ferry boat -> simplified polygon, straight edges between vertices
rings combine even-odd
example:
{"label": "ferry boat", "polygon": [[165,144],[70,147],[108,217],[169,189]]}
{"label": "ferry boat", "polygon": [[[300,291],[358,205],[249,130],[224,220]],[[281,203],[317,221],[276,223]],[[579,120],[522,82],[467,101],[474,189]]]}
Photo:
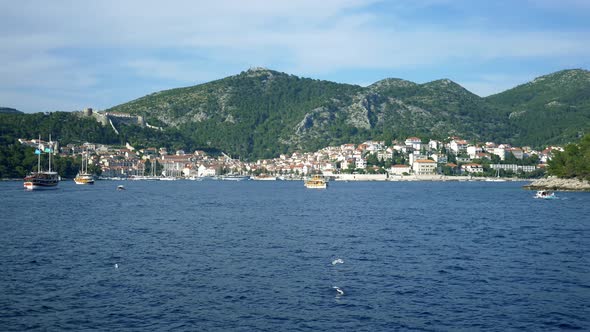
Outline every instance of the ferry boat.
{"label": "ferry boat", "polygon": [[327,183],[325,179],[321,176],[319,175],[315,175],[310,178],[311,179],[306,180],[304,184],[306,188],[321,189],[326,189],[327,187]]}
{"label": "ferry boat", "polygon": [[[75,183],[78,184],[89,185],[94,184],[94,178],[92,174],[88,173],[88,161],[87,150],[83,155],[81,168],[77,175],[74,179]],[[83,157],[86,156],[86,158]]]}
{"label": "ferry boat", "polygon": [[[28,190],[33,190],[56,189],[59,183],[60,179],[58,173],[51,170],[51,156],[53,153],[53,147],[54,143],[50,139],[49,143],[49,147],[44,147],[41,143],[40,137],[39,139],[38,146],[34,153],[38,155],[38,165],[37,172],[32,172],[24,178],[24,188]],[[48,154],[48,171],[41,171],[41,154],[46,153]]]}

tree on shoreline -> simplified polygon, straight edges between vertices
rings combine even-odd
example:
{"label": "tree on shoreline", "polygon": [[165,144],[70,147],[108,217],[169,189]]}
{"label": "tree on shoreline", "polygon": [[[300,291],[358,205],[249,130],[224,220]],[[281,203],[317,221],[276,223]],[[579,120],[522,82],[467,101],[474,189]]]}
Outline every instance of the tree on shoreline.
{"label": "tree on shoreline", "polygon": [[565,147],[563,152],[559,151],[555,152],[552,158],[548,163],[549,167],[548,172],[552,175],[562,178],[573,178],[589,180],[590,182],[590,134],[586,134],[578,144],[570,144]]}

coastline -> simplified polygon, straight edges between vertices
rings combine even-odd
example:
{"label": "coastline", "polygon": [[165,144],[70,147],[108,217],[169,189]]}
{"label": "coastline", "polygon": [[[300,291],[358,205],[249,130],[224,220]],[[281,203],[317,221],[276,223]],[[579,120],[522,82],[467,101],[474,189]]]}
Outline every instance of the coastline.
{"label": "coastline", "polygon": [[427,181],[440,182],[453,181],[457,182],[474,181],[499,182],[517,182],[530,181],[529,179],[511,178],[506,177],[502,178],[492,177],[458,176],[451,176],[434,174],[432,175],[391,175],[388,177],[384,174],[331,174],[326,176],[334,181],[344,181],[348,182],[359,181],[389,181],[393,182],[416,181]]}
{"label": "coastline", "polygon": [[534,180],[530,184],[523,186],[524,189],[535,190],[543,190],[566,191],[590,191],[590,182],[584,180],[572,179],[564,179],[553,177],[549,177],[551,178],[546,178]]}
{"label": "coastline", "polygon": [[[395,182],[418,181],[428,181],[441,182],[452,181],[456,182],[477,181],[487,181],[494,182],[498,181],[503,182],[527,182],[532,180],[526,179],[505,177],[501,178],[493,177],[452,176],[442,175],[391,175],[388,177],[384,174],[339,174],[337,175],[326,175],[331,181],[354,182]],[[114,180],[118,181],[137,180],[139,179],[121,178],[97,178],[96,181],[110,181]],[[272,180],[294,181],[303,181],[306,177],[278,179],[278,177]],[[0,181],[22,181],[22,178],[0,178]],[[73,181],[73,179],[63,177],[61,181]],[[185,178],[178,178],[178,180],[190,180]],[[588,189],[590,191],[590,184]]]}

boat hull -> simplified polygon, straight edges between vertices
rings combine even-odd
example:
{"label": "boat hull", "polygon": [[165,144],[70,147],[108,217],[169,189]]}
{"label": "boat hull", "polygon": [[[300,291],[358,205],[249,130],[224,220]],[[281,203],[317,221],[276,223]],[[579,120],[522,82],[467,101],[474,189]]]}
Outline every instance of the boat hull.
{"label": "boat hull", "polygon": [[59,180],[57,179],[44,179],[32,178],[28,177],[30,178],[26,178],[23,184],[24,188],[28,190],[41,190],[56,189],[59,182]]}
{"label": "boat hull", "polygon": [[83,185],[92,185],[94,184],[94,180],[92,178],[91,180],[85,179],[74,179],[74,181],[76,184]]}
{"label": "boat hull", "polygon": [[48,190],[57,189],[57,184],[35,184],[31,182],[25,182],[24,184],[24,188],[27,190]]}
{"label": "boat hull", "polygon": [[59,183],[59,178],[57,174],[53,172],[51,173],[38,173],[31,175],[27,176],[24,180],[23,186],[27,190],[43,190],[56,189]]}
{"label": "boat hull", "polygon": [[324,183],[325,184],[305,184],[306,189],[307,188],[314,189],[326,189],[327,187],[328,186]]}
{"label": "boat hull", "polygon": [[229,181],[241,181],[248,180],[251,178],[248,176],[224,176],[220,178],[222,179],[220,180]]}
{"label": "boat hull", "polygon": [[94,184],[94,178],[91,174],[85,173],[78,173],[76,177],[75,176],[74,181],[76,184],[85,185],[90,185]]}

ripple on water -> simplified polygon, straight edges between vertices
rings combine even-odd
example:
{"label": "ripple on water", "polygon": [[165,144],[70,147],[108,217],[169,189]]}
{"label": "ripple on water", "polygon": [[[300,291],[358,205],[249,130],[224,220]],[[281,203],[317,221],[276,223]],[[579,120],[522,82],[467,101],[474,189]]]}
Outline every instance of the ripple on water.
{"label": "ripple on water", "polygon": [[[542,205],[516,184],[452,183],[336,183],[322,193],[308,191],[299,183],[286,181],[269,184],[175,181],[162,185],[155,182],[132,182],[122,195],[114,195],[112,183],[98,181],[94,188],[80,188],[65,181],[58,193],[40,193],[9,190],[14,183],[0,183],[0,266],[4,267],[1,275],[0,320],[3,330],[76,330],[99,329],[112,330],[209,330],[278,331],[341,330],[362,331],[419,330],[515,330],[590,329],[588,317],[590,258],[590,198],[585,193],[562,193],[563,200]],[[332,286],[339,286],[345,294],[338,296]],[[330,264],[339,257],[345,264]]]}

